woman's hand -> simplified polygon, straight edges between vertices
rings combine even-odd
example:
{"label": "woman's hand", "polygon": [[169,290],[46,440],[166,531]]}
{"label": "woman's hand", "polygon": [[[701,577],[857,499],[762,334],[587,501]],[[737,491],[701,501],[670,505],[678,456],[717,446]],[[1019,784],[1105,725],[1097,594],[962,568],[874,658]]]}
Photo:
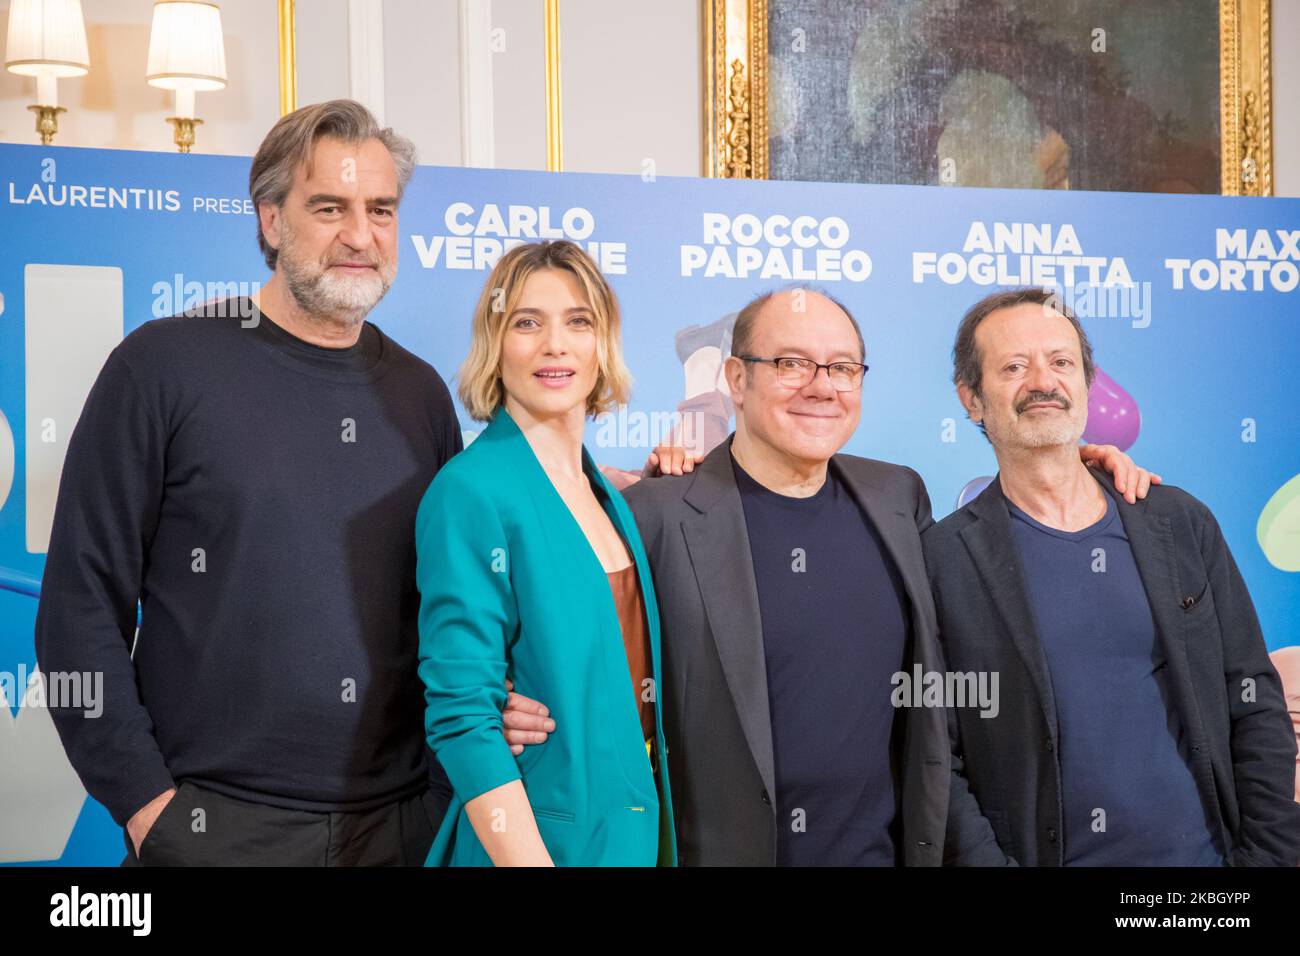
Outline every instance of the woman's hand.
{"label": "woman's hand", "polygon": [[540,834],[522,780],[515,780],[478,795],[465,804],[466,813],[478,839],[495,866],[554,866]]}

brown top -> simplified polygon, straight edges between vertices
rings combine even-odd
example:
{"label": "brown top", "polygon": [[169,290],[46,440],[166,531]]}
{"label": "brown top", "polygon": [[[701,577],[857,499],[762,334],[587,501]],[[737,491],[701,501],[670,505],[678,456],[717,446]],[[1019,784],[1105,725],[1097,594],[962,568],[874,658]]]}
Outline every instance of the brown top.
{"label": "brown top", "polygon": [[643,682],[654,677],[643,600],[634,563],[621,570],[607,573],[619,620],[637,707],[644,737],[653,738],[655,730],[654,695],[645,693],[651,686]]}

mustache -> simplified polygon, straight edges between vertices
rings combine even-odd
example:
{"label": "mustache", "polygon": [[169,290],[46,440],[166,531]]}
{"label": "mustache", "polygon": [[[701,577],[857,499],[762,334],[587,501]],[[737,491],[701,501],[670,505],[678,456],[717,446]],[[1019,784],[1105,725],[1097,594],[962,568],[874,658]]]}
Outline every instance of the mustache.
{"label": "mustache", "polygon": [[382,264],[381,260],[375,256],[366,256],[346,255],[327,259],[324,264],[326,268],[347,262],[363,261],[367,265],[378,270]]}
{"label": "mustache", "polygon": [[1057,391],[1047,392],[1031,391],[1027,396],[1015,405],[1015,411],[1018,415],[1023,413],[1029,405],[1042,402],[1055,402],[1061,405],[1063,409],[1068,411],[1072,406],[1069,400]]}

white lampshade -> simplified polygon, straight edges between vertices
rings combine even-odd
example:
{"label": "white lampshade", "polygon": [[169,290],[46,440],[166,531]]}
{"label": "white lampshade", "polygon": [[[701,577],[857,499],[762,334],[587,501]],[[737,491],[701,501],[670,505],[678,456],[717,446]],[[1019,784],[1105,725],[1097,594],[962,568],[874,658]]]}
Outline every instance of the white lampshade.
{"label": "white lampshade", "polygon": [[216,4],[191,0],[159,0],[154,7],[146,78],[149,84],[163,89],[209,91],[223,89],[227,82],[223,35],[219,8]]}
{"label": "white lampshade", "polygon": [[11,0],[8,25],[6,67],[12,73],[43,78],[84,76],[88,71],[89,61],[86,35],[80,0]]}

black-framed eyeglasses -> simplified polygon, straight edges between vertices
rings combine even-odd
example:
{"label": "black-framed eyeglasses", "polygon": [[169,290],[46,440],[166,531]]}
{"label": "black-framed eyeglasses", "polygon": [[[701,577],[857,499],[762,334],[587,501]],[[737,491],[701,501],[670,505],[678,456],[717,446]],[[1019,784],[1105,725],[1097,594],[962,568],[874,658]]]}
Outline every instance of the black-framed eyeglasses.
{"label": "black-framed eyeglasses", "polygon": [[778,382],[785,386],[802,388],[811,383],[819,370],[826,369],[829,381],[837,391],[847,392],[859,389],[869,366],[865,364],[852,362],[838,362],[826,364],[817,363],[810,359],[799,357],[786,357],[764,358],[748,355],[739,357],[746,362],[772,365],[776,368]]}

